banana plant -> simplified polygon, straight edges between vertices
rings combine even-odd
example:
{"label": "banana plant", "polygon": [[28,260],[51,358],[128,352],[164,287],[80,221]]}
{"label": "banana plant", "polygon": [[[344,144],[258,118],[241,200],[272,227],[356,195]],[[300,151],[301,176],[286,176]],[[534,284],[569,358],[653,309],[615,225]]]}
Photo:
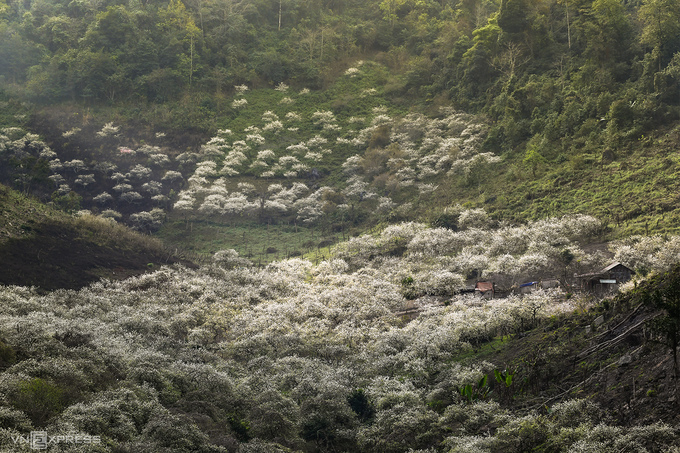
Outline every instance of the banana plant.
{"label": "banana plant", "polygon": [[505,384],[506,387],[510,387],[512,384],[515,371],[513,371],[506,369],[502,371],[496,369],[494,372],[495,380],[499,383]]}
{"label": "banana plant", "polygon": [[460,388],[460,393],[463,397],[467,399],[468,403],[479,400],[484,399],[491,393],[490,387],[488,385],[488,376],[484,375],[476,384],[477,385],[469,384],[465,385]]}

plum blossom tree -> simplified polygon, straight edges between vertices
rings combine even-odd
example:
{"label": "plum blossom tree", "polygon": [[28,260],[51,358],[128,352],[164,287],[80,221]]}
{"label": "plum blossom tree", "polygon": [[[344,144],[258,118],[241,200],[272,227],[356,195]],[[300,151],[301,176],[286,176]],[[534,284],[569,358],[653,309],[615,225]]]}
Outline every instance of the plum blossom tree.
{"label": "plum blossom tree", "polygon": [[149,178],[152,172],[153,171],[149,168],[138,164],[130,170],[128,174],[131,179],[140,180],[144,180]]}
{"label": "plum blossom tree", "polygon": [[61,184],[65,182],[65,178],[61,175],[59,174],[49,175],[48,179],[53,182],[54,185],[58,187]]}
{"label": "plum blossom tree", "polygon": [[111,137],[109,136],[114,136],[114,137],[118,135],[120,128],[119,126],[113,126],[112,122],[105,124],[100,131],[97,132],[96,135],[102,138]]}
{"label": "plum blossom tree", "polygon": [[163,187],[161,182],[155,181],[150,181],[145,183],[141,186],[142,190],[150,194],[151,195],[156,195],[161,193]]}
{"label": "plum blossom tree", "polygon": [[194,206],[196,202],[195,196],[192,192],[183,191],[179,193],[179,198],[173,206],[173,210],[183,213],[186,221],[188,215],[194,211]]}
{"label": "plum blossom tree", "polygon": [[93,199],[96,203],[104,205],[105,204],[113,200],[113,196],[106,192],[102,192],[102,193],[93,198]]}
{"label": "plum blossom tree", "polygon": [[208,216],[214,216],[221,215],[225,213],[224,206],[226,202],[226,198],[222,195],[216,194],[212,194],[205,197],[203,203],[199,207],[198,211]]}
{"label": "plum blossom tree", "polygon": [[139,202],[143,199],[142,195],[135,191],[127,191],[122,193],[119,197],[121,201],[123,201],[127,203],[135,203]]}
{"label": "plum blossom tree", "polygon": [[122,194],[133,190],[133,186],[129,184],[128,184],[123,183],[115,185],[112,189],[113,191],[118,192]]}
{"label": "plum blossom tree", "polygon": [[170,159],[167,154],[161,153],[157,153],[149,155],[149,164],[158,167],[164,167],[170,164]]}
{"label": "plum blossom tree", "polygon": [[183,179],[183,175],[179,172],[178,171],[168,170],[161,179],[163,181],[168,181],[171,183],[182,180]]}
{"label": "plum blossom tree", "polygon": [[87,167],[85,163],[81,160],[77,159],[73,159],[73,160],[66,162],[63,163],[64,167],[71,170],[71,171],[75,173],[79,173],[87,169]]}
{"label": "plum blossom tree", "polygon": [[111,178],[114,182],[119,183],[126,182],[128,181],[127,177],[123,173],[117,172],[116,172],[111,175]]}
{"label": "plum blossom tree", "polygon": [[158,230],[161,226],[165,219],[165,211],[156,207],[151,212],[143,211],[130,215],[129,221],[133,228],[145,232],[152,232]]}
{"label": "plum blossom tree", "polygon": [[245,98],[240,98],[242,99],[236,99],[231,103],[232,108],[237,109],[242,109],[247,106],[248,102]]}

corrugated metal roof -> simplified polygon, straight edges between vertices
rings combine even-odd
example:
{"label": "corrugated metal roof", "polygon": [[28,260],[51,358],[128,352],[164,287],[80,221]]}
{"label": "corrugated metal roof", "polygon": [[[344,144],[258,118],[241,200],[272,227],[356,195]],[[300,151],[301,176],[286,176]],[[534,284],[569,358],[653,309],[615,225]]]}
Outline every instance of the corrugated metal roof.
{"label": "corrugated metal roof", "polygon": [[622,266],[628,268],[619,262],[615,262],[604,268],[603,268],[601,272],[607,272],[618,266]]}
{"label": "corrugated metal roof", "polygon": [[475,288],[480,291],[483,292],[489,291],[493,291],[493,283],[491,282],[477,282]]}
{"label": "corrugated metal roof", "polygon": [[624,268],[628,270],[632,273],[635,272],[619,262],[616,262],[611,264],[599,271],[577,275],[574,276],[578,278],[589,277],[593,277],[602,276],[606,274],[618,266],[622,266]]}

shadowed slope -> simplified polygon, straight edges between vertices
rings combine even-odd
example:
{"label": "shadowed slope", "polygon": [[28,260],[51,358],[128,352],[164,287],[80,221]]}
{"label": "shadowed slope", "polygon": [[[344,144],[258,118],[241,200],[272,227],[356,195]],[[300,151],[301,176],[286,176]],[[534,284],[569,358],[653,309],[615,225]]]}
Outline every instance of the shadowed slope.
{"label": "shadowed slope", "polygon": [[36,286],[46,290],[61,288],[79,288],[102,278],[118,279],[144,272],[157,265],[178,262],[178,258],[166,250],[160,241],[131,231],[124,227],[93,216],[74,218],[25,197],[5,187],[0,185],[0,260],[3,270],[0,274],[0,284]]}

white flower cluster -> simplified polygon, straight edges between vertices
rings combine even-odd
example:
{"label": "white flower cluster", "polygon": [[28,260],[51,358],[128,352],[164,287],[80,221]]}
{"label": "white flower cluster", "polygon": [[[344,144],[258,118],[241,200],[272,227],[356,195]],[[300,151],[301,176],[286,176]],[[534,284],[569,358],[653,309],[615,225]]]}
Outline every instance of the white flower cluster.
{"label": "white flower cluster", "polygon": [[610,244],[610,249],[615,252],[615,259],[623,264],[644,274],[651,272],[660,273],[668,270],[676,263],[680,262],[680,236],[632,236],[623,240],[616,241]]}
{"label": "white flower cluster", "polygon": [[[336,255],[357,265],[365,264],[369,258],[383,255],[399,245],[406,260],[401,264],[402,270],[429,261],[439,273],[449,271],[465,276],[473,272],[477,275],[496,279],[508,285],[519,283],[526,279],[537,279],[563,275],[567,266],[571,269],[570,274],[583,271],[585,267],[594,267],[605,264],[598,256],[593,263],[580,248],[576,241],[594,237],[600,229],[600,223],[592,217],[579,215],[541,221],[518,227],[503,226],[499,228],[491,228],[491,221],[483,210],[461,210],[458,220],[459,232],[441,228],[427,228],[424,224],[408,223],[386,228],[379,236],[364,236],[352,239],[336,247]],[[355,182],[346,188],[346,197],[370,196],[365,185]],[[565,251],[578,258],[568,263],[563,262]],[[381,205],[390,206],[388,201],[381,199]]]}
{"label": "white flower cluster", "polygon": [[358,68],[354,67],[349,67],[345,72],[345,74],[346,76],[355,77],[361,73],[361,72]]}
{"label": "white flower cluster", "polygon": [[337,124],[337,121],[334,115],[331,111],[316,111],[312,116],[312,120],[315,125],[320,125],[324,130],[329,131],[337,131],[342,128]]}
{"label": "white flower cluster", "polygon": [[296,112],[288,112],[285,117],[287,120],[292,121],[299,121],[303,118]]}
{"label": "white flower cluster", "polygon": [[67,138],[71,137],[75,135],[81,131],[81,128],[75,127],[69,130],[62,133],[62,137]]}
{"label": "white flower cluster", "polygon": [[248,103],[248,101],[244,98],[240,98],[242,99],[236,99],[233,101],[232,102],[231,107],[235,109],[241,109],[245,107]]}
{"label": "white flower cluster", "polygon": [[236,85],[238,86],[234,86],[235,91],[237,95],[244,95],[248,90],[249,89],[247,85]]}
{"label": "white flower cluster", "polygon": [[113,122],[109,122],[104,125],[101,130],[96,133],[96,135],[103,138],[111,136],[115,136],[119,133],[120,127],[118,126],[113,126]]}

